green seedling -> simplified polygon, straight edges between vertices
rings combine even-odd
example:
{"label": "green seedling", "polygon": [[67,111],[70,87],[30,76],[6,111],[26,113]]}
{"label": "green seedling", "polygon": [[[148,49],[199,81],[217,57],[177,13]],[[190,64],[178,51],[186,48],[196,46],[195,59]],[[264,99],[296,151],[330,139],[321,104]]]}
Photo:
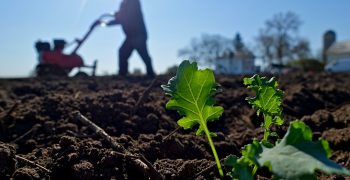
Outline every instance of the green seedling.
{"label": "green seedling", "polygon": [[223,108],[219,106],[214,106],[215,100],[214,102],[213,96],[217,90],[218,85],[215,81],[213,71],[209,69],[202,70],[198,70],[197,63],[191,63],[188,61],[183,61],[178,68],[176,76],[170,79],[167,85],[161,85],[164,90],[171,98],[166,105],[167,109],[177,110],[182,117],[181,119],[177,121],[178,125],[186,129],[191,129],[196,125],[200,125],[195,135],[200,135],[205,134],[209,142],[212,151],[221,177],[223,177],[223,173],[218,155],[211,137],[216,135],[214,133],[210,132],[207,126],[207,122],[216,120],[223,114]]}
{"label": "green seedling", "polygon": [[225,165],[232,167],[232,171],[228,175],[235,179],[242,179],[246,180],[253,179],[258,168],[267,167],[272,173],[275,179],[284,179],[288,180],[301,179],[316,179],[314,174],[316,170],[329,174],[337,174],[350,175],[350,172],[345,168],[328,159],[330,156],[330,149],[327,141],[321,139],[316,142],[312,141],[312,132],[310,128],[302,122],[298,121],[291,122],[287,132],[283,138],[274,145],[268,142],[268,138],[270,135],[270,129],[271,124],[281,125],[283,123],[281,103],[283,92],[277,88],[277,83],[273,78],[269,80],[256,75],[251,78],[245,78],[243,83],[256,92],[256,97],[247,98],[249,104],[260,113],[263,113],[264,117],[263,127],[265,131],[263,140],[260,142],[255,139],[252,143],[245,146],[242,151],[242,157],[238,158],[232,155],[225,161]]}
{"label": "green seedling", "polygon": [[256,97],[247,97],[246,99],[250,105],[251,104],[253,108],[257,110],[258,117],[262,113],[264,117],[264,121],[262,125],[264,129],[264,135],[263,140],[266,142],[271,134],[270,127],[274,124],[278,125],[282,125],[283,123],[281,103],[282,103],[283,92],[278,88],[278,83],[273,77],[269,80],[263,76],[261,79],[259,75],[255,75],[250,78],[244,78],[244,84],[247,88],[251,89],[256,93]]}

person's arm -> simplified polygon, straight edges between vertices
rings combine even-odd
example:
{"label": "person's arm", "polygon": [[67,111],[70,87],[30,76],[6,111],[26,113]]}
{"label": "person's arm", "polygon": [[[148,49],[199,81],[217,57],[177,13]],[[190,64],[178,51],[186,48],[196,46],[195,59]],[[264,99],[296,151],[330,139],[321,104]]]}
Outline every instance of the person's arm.
{"label": "person's arm", "polygon": [[112,20],[106,23],[107,26],[111,26],[120,24],[120,22],[115,19]]}
{"label": "person's arm", "polygon": [[121,13],[117,12],[114,14],[114,19],[106,23],[107,26],[111,26],[120,24],[120,16],[119,18],[120,14]]}

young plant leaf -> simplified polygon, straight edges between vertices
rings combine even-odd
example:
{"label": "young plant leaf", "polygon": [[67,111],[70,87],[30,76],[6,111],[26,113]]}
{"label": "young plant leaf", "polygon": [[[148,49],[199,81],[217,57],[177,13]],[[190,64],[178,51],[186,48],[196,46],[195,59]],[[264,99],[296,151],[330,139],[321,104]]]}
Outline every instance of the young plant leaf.
{"label": "young plant leaf", "polygon": [[212,97],[216,91],[217,84],[215,83],[215,79],[212,70],[207,69],[203,70],[198,70],[197,64],[195,62],[191,63],[189,61],[185,61],[180,64],[177,73],[177,75],[171,79],[169,81],[167,85],[162,85],[162,87],[166,93],[172,97],[166,105],[166,109],[173,109],[178,110],[179,113],[184,116],[183,118],[178,121],[178,124],[185,129],[191,129],[194,125],[199,124],[199,128],[197,131],[197,135],[203,134],[207,121],[212,121],[217,119],[221,116],[223,112],[223,108],[219,106],[214,106],[215,101]]}
{"label": "young plant leaf", "polygon": [[264,117],[264,121],[263,126],[265,131],[264,136],[264,140],[267,140],[270,135],[270,129],[269,129],[272,124],[281,125],[283,124],[282,113],[281,102],[282,104],[283,91],[279,90],[277,81],[273,77],[269,81],[264,77],[261,78],[259,75],[255,75],[250,78],[244,78],[244,85],[256,92],[256,97],[247,97],[246,99],[250,105],[251,104],[253,108],[257,110],[257,114],[263,113]]}
{"label": "young plant leaf", "polygon": [[328,159],[330,154],[330,150],[327,142],[322,140],[315,142],[312,141],[312,132],[310,128],[302,122],[294,121],[290,125],[288,130],[281,142],[272,148],[267,148],[263,146],[263,151],[257,160],[259,165],[268,167],[277,179],[285,179],[289,180],[300,179],[315,179],[314,173],[316,169],[329,174],[337,174],[350,175],[350,172],[345,168]]}
{"label": "young plant leaf", "polygon": [[233,179],[235,179],[242,180],[240,179],[249,180],[253,180],[257,169],[257,164],[258,164],[257,160],[259,155],[262,151],[262,147],[256,139],[251,142],[253,143],[245,146],[242,150],[242,157],[238,159],[237,158],[236,156],[230,155],[225,162],[226,167],[227,166],[232,167],[232,171],[227,174]]}
{"label": "young plant leaf", "polygon": [[220,175],[223,176],[220,163],[214,146],[211,138],[214,134],[208,130],[207,122],[216,120],[223,114],[223,108],[219,106],[214,106],[215,100],[214,102],[213,95],[215,94],[217,86],[214,76],[213,71],[208,69],[202,70],[198,70],[197,64],[195,62],[191,63],[188,61],[183,61],[178,68],[176,76],[170,79],[167,85],[162,85],[163,89],[171,98],[166,105],[166,109],[172,109],[177,110],[183,117],[176,123],[185,129],[190,129],[198,124],[199,127],[196,133],[198,135],[206,134],[214,155],[216,162],[218,166]]}
{"label": "young plant leaf", "polygon": [[228,166],[232,167],[233,170],[227,174],[233,179],[235,179],[242,180],[240,179],[249,180],[253,180],[254,178],[254,176],[252,172],[252,169],[249,162],[245,159],[239,158],[241,159],[237,159],[237,157],[230,155],[226,161],[225,160],[225,165]]}

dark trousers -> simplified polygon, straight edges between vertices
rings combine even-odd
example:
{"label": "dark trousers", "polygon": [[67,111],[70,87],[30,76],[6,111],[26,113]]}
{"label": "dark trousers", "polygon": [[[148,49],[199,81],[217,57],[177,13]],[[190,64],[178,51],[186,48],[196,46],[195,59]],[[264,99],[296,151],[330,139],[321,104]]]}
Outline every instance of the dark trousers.
{"label": "dark trousers", "polygon": [[127,38],[122,45],[119,50],[119,75],[125,76],[127,74],[128,70],[128,60],[131,55],[132,51],[135,49],[138,53],[144,62],[146,66],[147,74],[153,76],[154,74],[151,59],[148,52],[145,38],[136,38],[130,39],[132,38]]}

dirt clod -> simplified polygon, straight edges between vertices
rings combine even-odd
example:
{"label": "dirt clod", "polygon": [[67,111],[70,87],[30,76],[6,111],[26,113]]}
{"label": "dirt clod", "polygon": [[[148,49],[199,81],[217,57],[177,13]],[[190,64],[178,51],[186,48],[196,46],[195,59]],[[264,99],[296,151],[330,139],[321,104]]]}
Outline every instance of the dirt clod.
{"label": "dirt clod", "polygon": [[75,179],[87,180],[92,179],[93,179],[94,172],[94,168],[92,164],[90,162],[86,161],[81,161],[80,163],[73,165],[72,170],[73,171],[72,173]]}
{"label": "dirt clod", "polygon": [[0,142],[0,179],[2,179],[9,176],[15,171],[16,167],[16,162],[17,162],[15,158],[15,149],[14,147],[4,143]]}
{"label": "dirt clod", "polygon": [[39,180],[40,178],[40,176],[36,170],[32,168],[18,168],[13,175],[14,180]]}

